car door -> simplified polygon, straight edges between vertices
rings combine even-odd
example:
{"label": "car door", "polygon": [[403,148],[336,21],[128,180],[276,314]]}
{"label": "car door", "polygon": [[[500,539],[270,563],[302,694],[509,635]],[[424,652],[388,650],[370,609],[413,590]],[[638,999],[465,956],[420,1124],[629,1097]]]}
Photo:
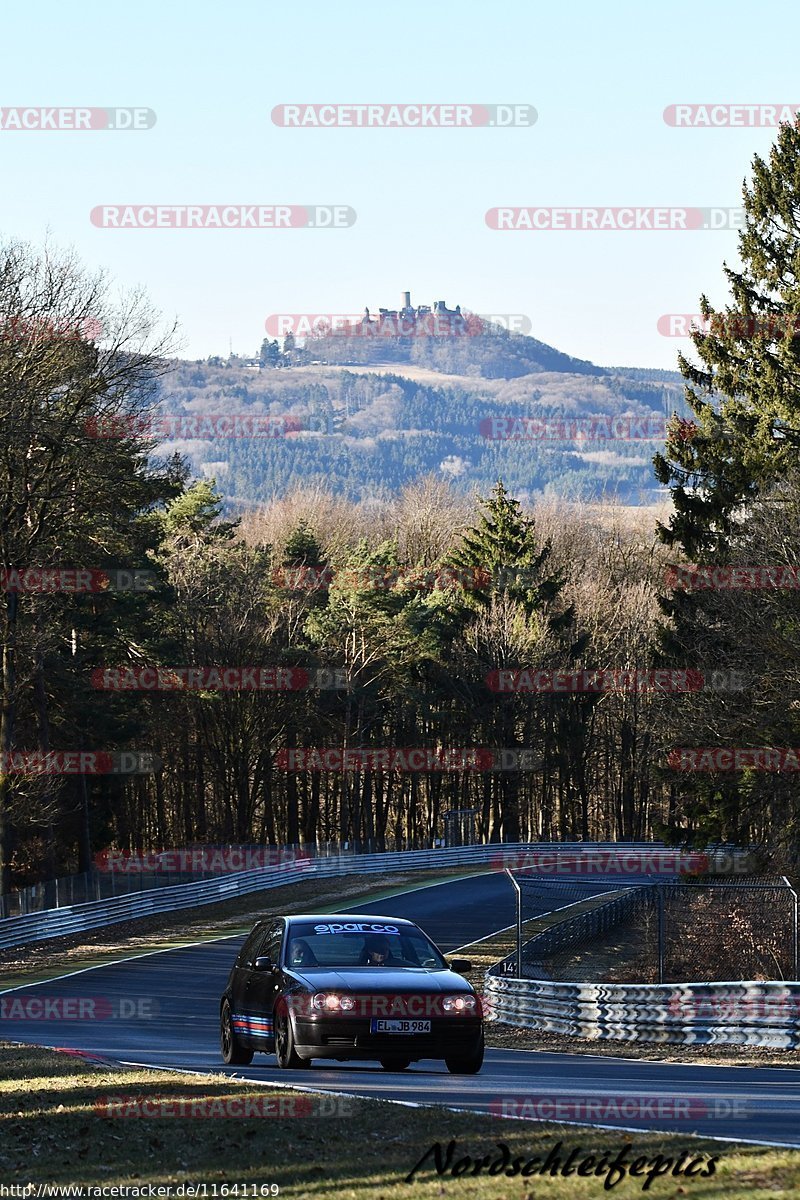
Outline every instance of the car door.
{"label": "car door", "polygon": [[248,936],[237,957],[229,978],[227,991],[229,996],[234,1030],[243,1042],[249,1045],[248,1024],[245,1013],[245,1000],[250,970],[259,946],[263,943],[266,927],[264,922],[258,922]]}
{"label": "car door", "polygon": [[[273,1045],[272,1016],[280,985],[281,972],[280,961],[285,923],[281,918],[269,923],[260,942],[256,946],[247,970],[243,999],[243,1007],[247,1028],[247,1036],[258,1049],[271,1049]],[[268,959],[272,966],[270,970],[255,970],[255,963],[258,958]]]}

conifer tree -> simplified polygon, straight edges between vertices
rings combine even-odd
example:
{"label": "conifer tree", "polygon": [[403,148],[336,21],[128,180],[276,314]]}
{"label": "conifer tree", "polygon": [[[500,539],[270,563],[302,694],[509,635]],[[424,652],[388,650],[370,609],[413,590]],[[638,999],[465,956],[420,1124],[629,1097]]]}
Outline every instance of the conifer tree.
{"label": "conifer tree", "polygon": [[673,419],[665,452],[653,458],[658,481],[670,485],[675,511],[667,526],[658,527],[665,544],[681,547],[691,559],[723,558],[733,525],[749,502],[767,485],[782,477],[800,453],[800,124],[783,124],[767,161],[754,157],[752,182],[743,185],[744,226],[739,235],[740,269],[723,265],[732,296],[726,308],[715,310],[703,294],[699,309],[710,327],[691,336],[700,364],[679,356],[679,366],[687,382],[686,398],[696,420]]}
{"label": "conifer tree", "polygon": [[[451,564],[473,574],[467,580],[469,587],[467,593],[480,605],[489,605],[493,594],[501,593],[522,606],[528,618],[552,606],[564,586],[564,577],[558,572],[546,574],[545,569],[552,552],[552,544],[546,540],[540,547],[536,537],[534,519],[523,515],[519,501],[509,495],[502,481],[498,482],[491,496],[481,501],[483,511],[477,525],[463,534],[462,546],[451,555]],[[569,609],[561,613],[550,612],[548,618],[551,629],[567,628],[575,615]],[[473,577],[477,586],[472,586]]]}

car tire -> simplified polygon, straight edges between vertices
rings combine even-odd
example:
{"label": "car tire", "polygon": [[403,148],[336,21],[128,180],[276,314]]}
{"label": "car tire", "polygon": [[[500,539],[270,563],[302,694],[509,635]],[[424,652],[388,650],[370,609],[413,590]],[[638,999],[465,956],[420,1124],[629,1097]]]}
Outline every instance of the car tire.
{"label": "car tire", "polygon": [[226,1065],[249,1065],[252,1061],[254,1054],[253,1050],[246,1048],[239,1040],[233,1027],[232,1016],[229,1002],[225,1000],[222,1006],[220,1020],[220,1040],[222,1057]]}
{"label": "car tire", "polygon": [[385,1071],[397,1072],[406,1070],[410,1066],[411,1059],[406,1057],[398,1056],[393,1057],[389,1056],[380,1059],[381,1066]]}
{"label": "car tire", "polygon": [[280,1003],[275,1010],[274,1019],[275,1053],[278,1066],[282,1069],[301,1069],[310,1067],[311,1060],[302,1058],[296,1053],[294,1035],[288,1009],[284,1003]]}
{"label": "car tire", "polygon": [[474,1053],[470,1055],[452,1055],[445,1058],[445,1063],[449,1073],[469,1075],[479,1073],[483,1064],[484,1056],[484,1040],[481,1036],[480,1044]]}

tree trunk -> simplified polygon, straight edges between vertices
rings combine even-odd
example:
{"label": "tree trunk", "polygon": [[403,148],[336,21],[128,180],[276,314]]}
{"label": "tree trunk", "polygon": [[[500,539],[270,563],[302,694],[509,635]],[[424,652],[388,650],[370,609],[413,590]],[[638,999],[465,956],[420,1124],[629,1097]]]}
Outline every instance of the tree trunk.
{"label": "tree trunk", "polygon": [[10,839],[11,831],[8,813],[13,781],[8,770],[8,756],[13,746],[16,705],[16,648],[18,605],[18,593],[8,590],[5,597],[5,611],[2,662],[2,699],[0,703],[0,896],[10,893]]}

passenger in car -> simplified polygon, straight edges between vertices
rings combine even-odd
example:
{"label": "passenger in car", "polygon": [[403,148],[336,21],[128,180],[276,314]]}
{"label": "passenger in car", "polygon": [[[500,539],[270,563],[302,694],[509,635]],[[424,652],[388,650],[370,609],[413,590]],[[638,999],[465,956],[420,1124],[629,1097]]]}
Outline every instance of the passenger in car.
{"label": "passenger in car", "polygon": [[318,964],[316,957],[312,949],[304,939],[300,938],[294,938],[290,944],[289,955],[289,964],[292,966],[317,966]]}

